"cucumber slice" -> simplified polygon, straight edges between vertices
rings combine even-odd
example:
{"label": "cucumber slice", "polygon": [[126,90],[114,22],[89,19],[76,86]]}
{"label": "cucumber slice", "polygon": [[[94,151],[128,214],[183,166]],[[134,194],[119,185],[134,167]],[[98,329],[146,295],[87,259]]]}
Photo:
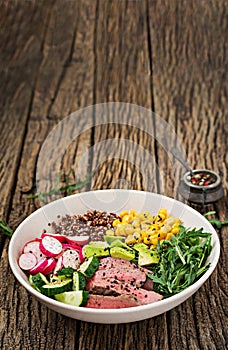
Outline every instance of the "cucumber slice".
{"label": "cucumber slice", "polygon": [[50,296],[54,296],[56,294],[62,293],[68,291],[72,289],[72,279],[67,279],[60,282],[54,282],[43,285],[40,289],[43,294],[50,297]]}
{"label": "cucumber slice", "polygon": [[77,271],[73,273],[73,288],[72,286],[73,291],[84,290],[86,286],[86,279],[84,275],[79,271]]}
{"label": "cucumber slice", "polygon": [[89,292],[85,291],[68,291],[70,292],[66,292],[55,295],[55,299],[58,301],[71,305],[76,306],[82,306],[86,305],[89,296]]}
{"label": "cucumber slice", "polygon": [[84,261],[81,265],[79,269],[79,271],[85,275],[87,277],[92,277],[98,268],[100,261],[96,256],[91,256],[93,257],[88,258],[88,260]]}
{"label": "cucumber slice", "polygon": [[44,285],[49,283],[46,277],[41,273],[37,273],[36,275],[31,275],[30,273],[29,278],[29,282],[32,286],[33,287],[39,291],[40,291],[41,287]]}
{"label": "cucumber slice", "polygon": [[58,276],[54,274],[51,274],[50,277],[50,283],[54,283],[52,282],[58,283],[56,282],[60,283],[62,280],[61,276]]}

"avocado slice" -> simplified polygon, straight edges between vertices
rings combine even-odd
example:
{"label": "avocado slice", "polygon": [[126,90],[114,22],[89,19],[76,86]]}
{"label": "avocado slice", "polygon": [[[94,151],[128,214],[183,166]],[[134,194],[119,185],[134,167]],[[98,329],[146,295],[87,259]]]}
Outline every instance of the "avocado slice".
{"label": "avocado slice", "polygon": [[154,250],[149,249],[147,245],[143,243],[136,243],[138,244],[134,244],[133,248],[138,252],[138,264],[141,266],[145,266],[158,263],[159,261],[159,257],[156,251]]}
{"label": "avocado slice", "polygon": [[149,250],[147,251],[143,251],[139,252],[138,260],[138,264],[141,266],[147,266],[153,264],[158,263],[159,260],[158,255],[152,255]]}
{"label": "avocado slice", "polygon": [[129,251],[132,251],[132,248],[131,248],[126,244],[119,239],[117,239],[113,241],[110,245],[111,248],[115,247],[119,247]]}
{"label": "avocado slice", "polygon": [[93,241],[83,247],[83,252],[86,258],[90,258],[91,256],[104,257],[108,256],[110,255],[109,250],[109,246],[107,242],[99,241]]}
{"label": "avocado slice", "polygon": [[133,245],[133,249],[134,249],[139,252],[143,251],[147,251],[149,250],[148,246],[144,243],[137,243]]}
{"label": "avocado slice", "polygon": [[110,249],[110,253],[111,257],[116,258],[122,259],[130,261],[134,259],[135,258],[135,254],[133,250],[125,249],[123,247],[115,246]]}
{"label": "avocado slice", "polygon": [[105,235],[104,238],[105,242],[106,242],[111,245],[114,241],[119,240],[122,242],[124,242],[125,238],[126,237],[120,236],[113,236]]}

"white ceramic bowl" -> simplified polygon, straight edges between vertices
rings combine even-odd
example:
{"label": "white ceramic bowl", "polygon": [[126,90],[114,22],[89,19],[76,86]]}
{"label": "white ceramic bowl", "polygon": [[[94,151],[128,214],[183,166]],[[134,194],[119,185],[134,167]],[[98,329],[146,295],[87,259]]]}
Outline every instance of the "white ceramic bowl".
{"label": "white ceramic bowl", "polygon": [[[32,214],[21,223],[14,233],[9,246],[9,260],[12,271],[20,283],[35,297],[42,303],[55,311],[72,318],[90,322],[111,324],[112,323],[125,323],[137,321],[153,317],[163,313],[177,306],[188,298],[199,289],[212,273],[215,268],[219,258],[220,250],[220,243],[216,232],[210,223],[200,214],[190,207],[176,200],[157,194],[146,192],[130,190],[102,190],[100,191],[92,191],[66,197],[51,203],[39,209]],[[211,232],[213,248],[209,260],[211,264],[209,269],[199,280],[182,292],[174,296],[155,303],[130,308],[118,309],[92,309],[67,305],[49,298],[43,295],[31,287],[27,280],[26,276],[18,265],[18,259],[24,245],[28,241],[40,236],[43,229],[49,230],[48,222],[57,221],[57,215],[85,213],[88,210],[95,209],[110,212],[119,212],[124,209],[128,210],[133,209],[140,211],[148,211],[152,214],[156,214],[161,207],[166,208],[170,214],[181,219],[186,227],[190,227],[203,228],[206,232]]]}

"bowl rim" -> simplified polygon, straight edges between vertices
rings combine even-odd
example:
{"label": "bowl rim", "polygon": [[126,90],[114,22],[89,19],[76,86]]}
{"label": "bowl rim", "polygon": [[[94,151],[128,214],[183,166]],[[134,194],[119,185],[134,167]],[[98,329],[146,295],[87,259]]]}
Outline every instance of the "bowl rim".
{"label": "bowl rim", "polygon": [[[110,313],[120,315],[124,312],[125,315],[134,313],[138,311],[154,310],[158,305],[162,306],[166,306],[170,303],[175,302],[183,297],[187,294],[188,296],[185,300],[198,290],[210,276],[216,267],[220,254],[220,243],[218,235],[214,228],[205,217],[188,205],[177,200],[176,199],[152,192],[136,190],[114,189],[107,189],[105,190],[96,190],[79,193],[58,199],[43,206],[38,209],[25,218],[15,230],[9,244],[8,251],[8,258],[11,269],[14,275],[23,287],[38,299],[48,304],[50,304],[60,309],[64,309],[72,312],[73,311],[87,314],[110,315]],[[28,280],[24,279],[18,271],[23,272],[15,262],[15,259],[13,253],[14,244],[18,238],[17,236],[21,229],[27,221],[31,220],[38,212],[42,211],[44,207],[54,205],[61,201],[66,201],[73,197],[77,198],[78,196],[87,195],[100,192],[114,192],[121,192],[142,193],[151,195],[161,199],[163,198],[174,203],[180,203],[185,208],[198,216],[202,217],[210,228],[214,243],[213,245],[216,246],[215,255],[213,261],[206,272],[193,284],[181,292],[172,296],[154,303],[127,308],[113,309],[103,309],[89,308],[69,305],[50,298],[35,290],[28,282]]]}

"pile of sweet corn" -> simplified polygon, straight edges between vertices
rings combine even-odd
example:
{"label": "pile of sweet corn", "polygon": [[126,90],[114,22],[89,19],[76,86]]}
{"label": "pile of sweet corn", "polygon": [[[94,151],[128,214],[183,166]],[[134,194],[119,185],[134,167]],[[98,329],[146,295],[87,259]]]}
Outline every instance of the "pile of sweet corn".
{"label": "pile of sweet corn", "polygon": [[114,234],[118,236],[126,236],[125,243],[129,245],[142,242],[148,245],[156,247],[159,241],[168,240],[172,237],[170,236],[177,234],[179,231],[179,226],[181,222],[179,218],[175,218],[168,215],[167,209],[161,208],[157,214],[153,216],[148,212],[139,213],[134,210],[120,212],[120,219],[114,220],[113,225],[115,233]]}

